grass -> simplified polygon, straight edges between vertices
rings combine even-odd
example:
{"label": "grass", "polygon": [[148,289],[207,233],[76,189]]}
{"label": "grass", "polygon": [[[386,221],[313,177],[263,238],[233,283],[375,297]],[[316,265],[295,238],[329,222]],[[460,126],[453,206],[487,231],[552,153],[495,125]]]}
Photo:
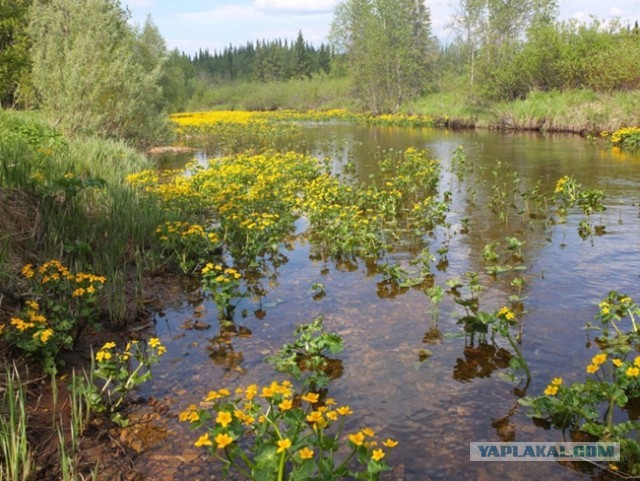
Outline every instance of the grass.
{"label": "grass", "polygon": [[5,215],[0,220],[0,279],[17,282],[16,274],[24,264],[52,258],[63,259],[71,267],[107,276],[106,306],[113,324],[125,323],[127,314],[125,284],[132,278],[139,278],[136,271],[144,261],[153,257],[146,254],[152,250],[162,252],[154,236],[155,227],[171,217],[159,204],[140,195],[127,184],[126,177],[131,173],[154,167],[148,158],[120,142],[81,137],[67,138],[46,123],[36,114],[0,111],[0,199],[5,207]]}
{"label": "grass", "polygon": [[326,110],[338,108],[357,108],[350,94],[352,89],[351,80],[345,77],[337,78],[323,76],[317,76],[312,79],[265,83],[259,82],[244,82],[239,84],[231,85],[200,86],[190,101],[187,110],[193,111],[204,110],[256,110],[260,111],[282,109],[307,110]]}
{"label": "grass", "polygon": [[0,479],[16,481],[27,481],[35,469],[27,436],[27,427],[28,419],[26,409],[25,393],[15,363],[11,366],[5,364],[4,368],[5,388],[1,399],[0,410],[0,452],[2,456],[0,463]]}
{"label": "grass", "polygon": [[640,125],[640,93],[636,91],[609,93],[597,93],[587,89],[547,92],[533,91],[525,99],[498,103],[482,103],[472,93],[457,89],[427,95],[407,106],[406,110],[419,114],[439,118],[447,117],[462,125],[474,125],[480,128],[489,128],[586,133],[611,132],[625,126]]}

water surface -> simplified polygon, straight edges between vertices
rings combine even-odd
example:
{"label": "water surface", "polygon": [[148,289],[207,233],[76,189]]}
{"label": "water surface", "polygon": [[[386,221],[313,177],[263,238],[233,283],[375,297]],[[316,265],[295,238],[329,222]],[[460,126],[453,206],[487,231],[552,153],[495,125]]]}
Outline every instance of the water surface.
{"label": "water surface", "polygon": [[[294,327],[323,314],[326,328],[344,337],[343,374],[330,385],[330,395],[356,412],[350,422],[353,429],[370,426],[381,435],[401,441],[388,458],[396,469],[389,479],[424,480],[508,479],[593,479],[589,466],[564,463],[469,463],[469,441],[561,441],[564,433],[537,427],[517,404],[523,385],[505,380],[508,345],[480,346],[465,341],[456,322],[463,312],[448,294],[441,303],[439,329],[444,337],[434,340],[429,299],[422,291],[414,288],[390,297],[372,265],[362,260],[351,263],[311,259],[302,220],[291,248],[281,250],[287,260],[262,279],[263,297],[243,300],[236,312],[236,336],[220,336],[215,305],[192,291],[188,301],[156,314],[157,333],[170,350],[154,371],[154,380],[142,393],[169,405],[164,426],[172,434],[141,457],[138,466],[159,479],[210,479],[219,472],[217,465],[192,445],[195,434],[177,423],[176,414],[212,389],[267,382],[277,377],[263,359],[289,340]],[[516,275],[525,278],[522,348],[534,376],[525,394],[538,396],[552,377],[561,376],[568,382],[585,378],[585,366],[594,354],[583,326],[597,313],[597,303],[615,289],[639,300],[640,250],[640,157],[621,153],[574,136],[494,133],[486,131],[457,132],[429,129],[390,128],[332,124],[307,126],[302,137],[296,140],[297,148],[325,159],[335,172],[344,172],[351,163],[359,179],[374,182],[381,151],[411,147],[430,148],[443,165],[440,193],[451,191],[452,200],[447,218],[450,228],[439,227],[428,241],[432,253],[447,245],[446,261],[434,268],[435,283],[444,287],[446,281],[470,271],[479,272],[484,291],[480,295],[480,308],[488,312],[507,304],[515,289],[509,283]],[[517,172],[521,192],[539,185],[542,193],[551,194],[559,177],[571,175],[586,187],[605,190],[607,211],[593,216],[593,223],[606,226],[605,233],[582,239],[578,233],[579,212],[570,213],[566,224],[553,224],[543,216],[529,222],[527,215],[509,207],[506,222],[489,208],[493,184],[511,180]],[[527,271],[493,276],[486,274],[482,250],[487,243],[501,241],[503,253],[506,235],[525,241],[522,258]],[[459,145],[465,147],[467,167],[461,180],[451,171],[449,157]],[[413,255],[407,248],[399,248],[386,260],[407,265]],[[326,286],[326,296],[314,301],[310,286],[318,281]],[[194,318],[212,325],[206,330],[185,329]],[[424,362],[420,354],[424,348],[434,354]]]}

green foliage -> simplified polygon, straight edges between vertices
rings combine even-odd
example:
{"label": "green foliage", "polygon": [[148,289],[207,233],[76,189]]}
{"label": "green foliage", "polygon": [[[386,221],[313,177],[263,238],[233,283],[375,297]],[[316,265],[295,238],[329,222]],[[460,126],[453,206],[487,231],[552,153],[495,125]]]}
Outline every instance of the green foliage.
{"label": "green foliage", "polygon": [[307,80],[291,80],[276,82],[257,82],[240,81],[230,84],[210,86],[205,84],[194,85],[194,92],[187,104],[188,109],[193,111],[215,109],[256,110],[261,111],[279,109],[290,109],[301,110],[345,108],[345,106],[356,105],[351,95],[351,80],[345,77],[339,78],[329,77],[325,74],[319,74]]}
{"label": "green foliage", "polygon": [[530,416],[546,420],[554,426],[563,429],[580,430],[600,440],[621,443],[621,467],[634,476],[640,473],[639,447],[636,434],[640,424],[636,419],[622,420],[622,414],[632,401],[640,398],[640,356],[634,356],[640,345],[640,335],[635,318],[640,315],[640,308],[629,296],[613,291],[599,305],[599,310],[589,327],[599,331],[596,345],[599,351],[587,366],[586,371],[590,376],[584,382],[576,381],[567,386],[560,376],[553,379],[541,395],[522,399],[521,404],[528,407]]}
{"label": "green foliage", "polygon": [[29,284],[29,291],[32,298],[26,302],[21,315],[11,318],[11,327],[1,331],[5,339],[15,346],[41,361],[46,372],[55,372],[56,364],[60,361],[57,355],[62,349],[70,349],[86,325],[96,325],[98,313],[98,293],[105,281],[105,277],[79,272],[72,272],[57,260],[52,260],[36,267],[28,264],[22,268],[22,274]]}
{"label": "green foliage", "polygon": [[[128,393],[141,384],[148,381],[152,378],[151,366],[158,362],[159,358],[166,353],[166,349],[158,338],[151,338],[146,344],[135,340],[127,343],[123,348],[118,348],[115,342],[106,342],[95,355],[95,366],[92,361],[92,371],[89,379],[84,379],[82,388],[87,392],[85,396],[92,404],[91,409],[96,412],[108,412],[113,421],[123,427],[129,423],[122,415],[120,410]],[[102,387],[98,389],[93,382],[95,378],[103,381]]]}
{"label": "green foliage", "polygon": [[[179,415],[180,422],[189,422],[194,429],[205,428],[205,433],[193,444],[204,448],[224,465],[226,475],[233,470],[254,481],[300,481],[312,479],[327,481],[336,481],[347,478],[353,479],[378,480],[380,473],[391,469],[384,458],[387,452],[375,440],[375,433],[370,427],[344,436],[345,419],[354,413],[348,406],[337,406],[336,401],[330,398],[321,399],[319,394],[311,392],[296,396],[289,381],[274,382],[261,388],[256,383],[236,390],[234,395],[226,388],[208,392],[200,408],[192,404]],[[388,450],[399,444],[388,437],[382,444]]]}
{"label": "green foliage", "polygon": [[33,83],[38,95],[41,109],[71,132],[89,134],[126,140],[137,145],[147,145],[166,136],[166,121],[162,115],[161,94],[159,87],[164,46],[161,38],[149,21],[140,34],[127,24],[128,16],[116,0],[53,0],[48,2],[36,1],[31,9],[29,31],[33,44],[31,54]]}
{"label": "green foliage", "polygon": [[240,285],[241,274],[234,268],[211,263],[207,263],[202,269],[202,287],[204,291],[211,294],[218,310],[218,318],[221,320],[232,321],[235,308],[238,301],[248,294],[241,292]]}
{"label": "green foliage", "polygon": [[31,479],[36,467],[32,455],[27,436],[27,429],[28,419],[25,393],[16,365],[11,366],[5,365],[3,375],[3,388],[0,400],[0,478],[15,481],[27,481]]}
{"label": "green foliage", "polygon": [[[151,161],[120,142],[109,141],[92,138],[66,138],[34,114],[0,111],[0,195],[10,209],[20,209],[34,224],[7,226],[6,248],[8,257],[21,259],[24,251],[38,253],[38,259],[26,258],[19,263],[34,261],[42,262],[47,258],[63,256],[60,260],[81,270],[94,270],[107,275],[106,301],[113,323],[124,322],[127,313],[114,305],[126,303],[126,295],[117,283],[129,274],[123,272],[134,258],[140,270],[148,266],[148,252],[154,249],[161,252],[160,240],[154,234],[155,228],[174,216],[155,201],[141,195],[125,182],[126,175],[151,166]],[[20,192],[21,204],[13,205],[12,199],[16,192]],[[38,235],[21,235],[28,231]]]}
{"label": "green foliage", "polygon": [[626,149],[632,150],[636,150],[640,149],[640,128],[636,127],[626,127],[618,130],[611,135],[611,143],[616,146]]}
{"label": "green foliage", "polygon": [[277,371],[287,373],[304,386],[308,390],[316,391],[327,386],[331,379],[330,364],[327,355],[340,353],[343,349],[343,340],[338,334],[325,332],[323,325],[323,316],[317,318],[308,324],[299,325],[294,331],[295,341],[282,346],[277,353],[267,358],[267,362],[273,365]]}
{"label": "green foliage", "polygon": [[349,59],[349,69],[354,80],[357,96],[366,109],[376,114],[397,111],[403,103],[421,93],[427,84],[434,59],[435,43],[431,36],[430,11],[423,3],[410,0],[346,0],[337,7],[332,28],[332,43],[337,50],[345,52]]}
{"label": "green foliage", "polygon": [[0,5],[0,106],[13,106],[20,101],[20,88],[26,88],[25,82],[28,78],[29,66],[29,52],[30,43],[26,32],[28,21],[28,10],[32,0],[4,0]]}

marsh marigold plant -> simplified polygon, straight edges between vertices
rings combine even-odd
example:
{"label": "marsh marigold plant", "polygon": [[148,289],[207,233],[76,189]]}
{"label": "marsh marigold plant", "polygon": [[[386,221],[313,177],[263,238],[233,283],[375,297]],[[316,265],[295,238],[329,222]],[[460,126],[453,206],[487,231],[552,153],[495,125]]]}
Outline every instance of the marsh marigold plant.
{"label": "marsh marigold plant", "polygon": [[210,391],[199,405],[189,405],[179,416],[180,421],[189,423],[194,429],[204,431],[194,442],[195,446],[204,448],[224,465],[226,471],[235,470],[254,480],[297,480],[320,479],[328,481],[351,477],[371,480],[378,479],[380,473],[389,469],[388,454],[399,443],[392,439],[378,439],[374,430],[368,427],[355,431],[345,429],[346,420],[354,414],[349,406],[339,405],[332,398],[322,398],[319,393],[309,392],[297,396],[290,381],[274,381],[262,387],[254,384],[234,390],[224,389]]}
{"label": "marsh marigold plant", "polygon": [[98,294],[106,281],[105,277],[83,272],[73,272],[59,261],[54,259],[37,266],[28,263],[21,269],[21,274],[28,287],[30,298],[26,300],[20,313],[10,319],[10,325],[5,329],[1,329],[0,334],[13,345],[40,360],[47,371],[53,371],[58,361],[58,354],[61,350],[70,348],[86,326],[96,322],[98,315]]}

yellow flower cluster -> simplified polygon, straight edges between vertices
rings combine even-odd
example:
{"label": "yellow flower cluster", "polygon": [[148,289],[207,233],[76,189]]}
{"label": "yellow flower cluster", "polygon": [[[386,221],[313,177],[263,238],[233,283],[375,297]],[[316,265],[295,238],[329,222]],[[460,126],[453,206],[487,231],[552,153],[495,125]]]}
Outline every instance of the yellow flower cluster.
{"label": "yellow flower cluster", "polygon": [[572,178],[568,176],[564,176],[557,181],[554,192],[556,193],[560,193],[564,191],[565,186],[571,179]]}
{"label": "yellow flower cluster", "polygon": [[[219,264],[207,263],[202,269],[203,276],[208,276],[214,283],[219,284],[229,284],[237,282],[242,276],[235,268],[226,268]],[[209,276],[207,275],[212,274]]]}
{"label": "yellow flower cluster", "polygon": [[640,127],[627,127],[618,130],[612,134],[610,139],[613,144],[623,144],[628,138],[635,137],[640,141]]}
{"label": "yellow flower cluster", "polygon": [[[113,362],[122,364],[127,363],[132,356],[139,352],[140,344],[138,340],[133,340],[126,343],[124,349],[120,350],[116,349],[117,345],[114,341],[107,342],[99,349],[95,356],[96,361],[99,363]],[[157,356],[162,356],[168,351],[158,338],[152,338],[148,340],[148,345]]]}
{"label": "yellow flower cluster", "polygon": [[558,393],[559,388],[563,383],[563,379],[558,377],[552,379],[551,383],[547,386],[544,392],[545,395],[550,396],[554,396]]}
{"label": "yellow flower cluster", "polygon": [[[198,447],[212,446],[219,450],[224,449],[238,439],[238,432],[253,432],[260,433],[267,426],[277,425],[281,417],[286,415],[293,409],[298,409],[309,427],[315,432],[327,428],[341,417],[352,415],[353,412],[349,406],[338,406],[335,400],[331,398],[321,399],[320,393],[308,392],[300,396],[295,395],[292,384],[286,380],[281,382],[275,381],[261,387],[253,383],[244,388],[237,388],[233,399],[230,389],[222,389],[211,391],[205,396],[199,407],[192,404],[179,414],[179,421],[195,424],[207,419],[215,419],[215,427],[198,438],[194,444]],[[373,461],[378,462],[385,456],[384,450],[378,446],[373,428],[363,428],[359,432],[347,435],[347,439],[356,447],[363,447],[367,449]],[[275,441],[276,452],[280,454],[289,451],[293,445],[291,438],[286,435],[286,431],[276,428],[277,439]],[[300,461],[310,460],[315,456],[314,445],[300,446],[294,456]],[[387,437],[381,444],[390,449],[398,445],[397,441]],[[217,411],[213,416],[202,412],[210,407]],[[264,400],[265,406],[261,406],[260,398]]]}
{"label": "yellow flower cluster", "polygon": [[72,297],[81,297],[88,294],[94,294],[106,281],[106,277],[81,272],[74,274],[58,260],[49,260],[36,268],[31,264],[25,265],[21,270],[22,276],[26,279],[33,279],[37,277],[42,285],[57,284],[65,281],[70,283],[72,291],[71,293]]}
{"label": "yellow flower cluster", "polygon": [[504,306],[497,313],[497,317],[499,317],[511,322],[515,320],[515,314],[508,307]]}
{"label": "yellow flower cluster", "polygon": [[188,222],[175,221],[173,222],[168,221],[157,227],[155,231],[159,236],[160,240],[164,242],[168,242],[180,240],[203,240],[212,244],[217,244],[219,240],[218,236],[214,233],[207,233],[201,225],[197,224],[192,224]]}
{"label": "yellow flower cluster", "polygon": [[601,365],[605,363],[608,357],[607,353],[599,353],[592,358],[591,362],[586,369],[587,373],[592,374],[596,373],[599,369]]}

